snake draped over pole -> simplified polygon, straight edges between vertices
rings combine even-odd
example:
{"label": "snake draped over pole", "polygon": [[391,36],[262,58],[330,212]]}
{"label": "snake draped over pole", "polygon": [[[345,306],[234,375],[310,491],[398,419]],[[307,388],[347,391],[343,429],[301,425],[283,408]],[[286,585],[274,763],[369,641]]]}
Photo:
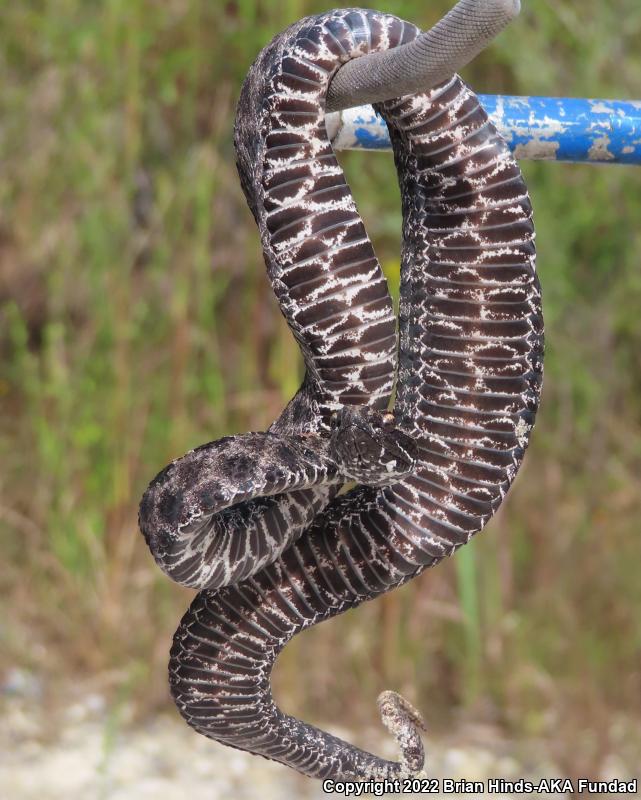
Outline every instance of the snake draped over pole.
{"label": "snake draped over pole", "polygon": [[[270,758],[316,778],[379,779],[418,774],[424,763],[420,714],[399,695],[387,691],[378,699],[383,721],[400,745],[399,762],[379,758],[279,710],[271,695],[270,674],[277,655],[295,634],[401,585],[450,554],[481,530],[499,507],[520,466],[534,422],[542,379],[543,327],[530,200],[519,167],[474,94],[455,73],[519,12],[515,0],[462,0],[435,28],[425,33],[393,15],[360,9],[335,10],[299,21],[274,38],[251,67],[238,104],[234,139],[241,183],[260,233],[269,278],[281,309],[301,349],[306,371],[299,390],[269,430],[228,437],[203,445],[171,463],[150,484],[140,506],[140,526],[157,564],[174,580],[199,591],[174,636],[169,668],[171,692],[181,714],[195,730],[221,743]],[[388,126],[401,191],[403,220],[398,332],[387,285],[325,128],[326,110],[372,101]],[[359,484],[346,494],[337,494],[348,480]],[[394,384],[397,390],[393,411],[387,411]]]}

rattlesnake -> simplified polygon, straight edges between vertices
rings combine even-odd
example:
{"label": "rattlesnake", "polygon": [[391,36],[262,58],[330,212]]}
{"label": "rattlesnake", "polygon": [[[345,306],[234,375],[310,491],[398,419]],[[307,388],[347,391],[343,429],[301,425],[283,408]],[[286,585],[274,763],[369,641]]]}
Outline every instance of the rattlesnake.
{"label": "rattlesnake", "polygon": [[[277,36],[253,64],[240,95],[235,134],[240,180],[257,223],[274,292],[303,353],[307,373],[300,390],[267,432],[230,437],[200,447],[172,463],[154,479],[142,500],[139,523],[156,561],[173,579],[200,590],[174,636],[169,670],[172,695],[182,715],[194,729],[222,743],[274,759],[313,777],[382,778],[417,772],[424,764],[417,712],[398,696],[386,692],[381,701],[384,720],[400,742],[401,762],[380,759],[280,711],[271,699],[270,672],[278,653],[297,632],[399,586],[451,553],[482,528],[499,506],[522,460],[538,404],[542,371],[543,332],[530,203],[520,170],[470,89],[455,75],[429,90],[378,105],[389,127],[401,189],[403,220],[398,374],[394,412],[386,414],[396,370],[395,320],[386,284],[325,131],[325,100],[331,77],[345,61],[415,40],[419,29],[389,14],[348,8],[304,19]],[[362,484],[340,496],[337,490],[349,479]]]}

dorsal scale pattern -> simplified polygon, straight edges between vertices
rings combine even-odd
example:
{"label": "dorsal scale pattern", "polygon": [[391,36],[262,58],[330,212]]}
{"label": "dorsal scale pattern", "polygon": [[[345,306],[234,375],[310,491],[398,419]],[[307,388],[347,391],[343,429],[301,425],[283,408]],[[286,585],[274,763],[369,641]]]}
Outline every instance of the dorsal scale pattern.
{"label": "dorsal scale pattern", "polygon": [[[373,26],[364,12],[355,10],[327,21],[323,34],[314,20],[304,20],[288,30],[263,52],[250,71],[241,95],[236,126],[236,140],[240,171],[254,177],[249,201],[257,218],[270,278],[282,310],[303,351],[308,372],[319,385],[319,404],[330,411],[344,406],[368,404],[385,409],[392,389],[396,354],[395,322],[387,285],[326,132],[324,105],[329,79],[343,62],[363,54],[393,47],[416,35],[416,30],[394,18],[382,16]],[[260,140],[265,142],[263,152],[249,154],[256,140],[256,107],[261,107]],[[262,171],[253,156],[262,157]],[[255,96],[260,91],[263,103]]]}
{"label": "dorsal scale pattern", "polygon": [[[399,364],[394,431],[413,442],[412,467],[386,483],[382,478],[331,500],[306,530],[267,564],[232,585],[200,591],[174,635],[170,664],[170,686],[179,711],[193,728],[217,741],[280,761],[309,776],[359,779],[396,777],[421,770],[423,758],[415,710],[387,693],[380,706],[401,747],[401,762],[383,760],[280,711],[271,698],[270,673],[278,653],[296,633],[400,585],[447,556],[481,530],[503,499],[523,458],[538,405],[542,371],[543,336],[530,201],[518,167],[473,94],[457,76],[428,92],[383,104],[380,109],[390,128],[403,205]],[[415,28],[376,11],[334,11],[302,21],[282,34],[259,56],[242,93],[237,141],[241,178],[260,229],[270,276],[286,316],[305,353],[309,381],[272,430],[298,436],[301,415],[322,438],[325,415],[339,403],[384,405],[391,385],[367,372],[365,353],[378,362],[387,339],[382,302],[354,277],[353,295],[340,291],[326,259],[335,252],[365,266],[350,248],[360,246],[360,222],[350,223],[352,208],[332,182],[339,174],[321,168],[332,205],[319,209],[302,194],[317,191],[307,166],[315,159],[335,163],[313,124],[295,145],[304,147],[301,165],[286,160],[297,119],[316,119],[303,86],[326,85],[337,61],[373,46],[394,46],[418,35]],[[334,327],[352,315],[352,334],[336,338]],[[319,313],[318,299],[329,294],[334,305]],[[347,297],[360,298],[357,312],[344,306]],[[334,223],[348,226],[338,239],[332,233]],[[274,200],[276,186],[287,190]],[[265,222],[272,211],[273,231]],[[280,76],[291,81],[286,92]]]}

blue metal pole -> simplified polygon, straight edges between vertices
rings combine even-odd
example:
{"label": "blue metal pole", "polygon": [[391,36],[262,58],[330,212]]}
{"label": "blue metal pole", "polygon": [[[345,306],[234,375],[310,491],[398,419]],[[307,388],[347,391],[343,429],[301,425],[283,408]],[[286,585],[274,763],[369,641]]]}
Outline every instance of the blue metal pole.
{"label": "blue metal pole", "polygon": [[[518,159],[545,159],[571,162],[641,164],[641,101],[632,101],[491,95],[479,95],[480,101]],[[327,124],[335,149],[390,149],[390,143],[384,122],[374,112],[370,105],[328,115]]]}

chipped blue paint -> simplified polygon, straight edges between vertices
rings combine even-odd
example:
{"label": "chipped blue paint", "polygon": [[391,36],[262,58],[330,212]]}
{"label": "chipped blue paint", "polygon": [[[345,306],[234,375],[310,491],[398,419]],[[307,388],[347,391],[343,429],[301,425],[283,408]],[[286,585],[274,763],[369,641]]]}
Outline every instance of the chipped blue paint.
{"label": "chipped blue paint", "polygon": [[358,141],[360,147],[368,149],[390,149],[390,143],[386,130],[381,129],[380,134],[378,129],[371,126],[362,126],[354,128],[354,134]]}
{"label": "chipped blue paint", "polygon": [[[641,102],[610,100],[490,95],[479,95],[479,99],[519,159],[550,159],[562,161],[601,163],[641,164]],[[389,149],[390,145],[385,124],[373,111],[369,105],[328,116],[328,129],[336,149]]]}

